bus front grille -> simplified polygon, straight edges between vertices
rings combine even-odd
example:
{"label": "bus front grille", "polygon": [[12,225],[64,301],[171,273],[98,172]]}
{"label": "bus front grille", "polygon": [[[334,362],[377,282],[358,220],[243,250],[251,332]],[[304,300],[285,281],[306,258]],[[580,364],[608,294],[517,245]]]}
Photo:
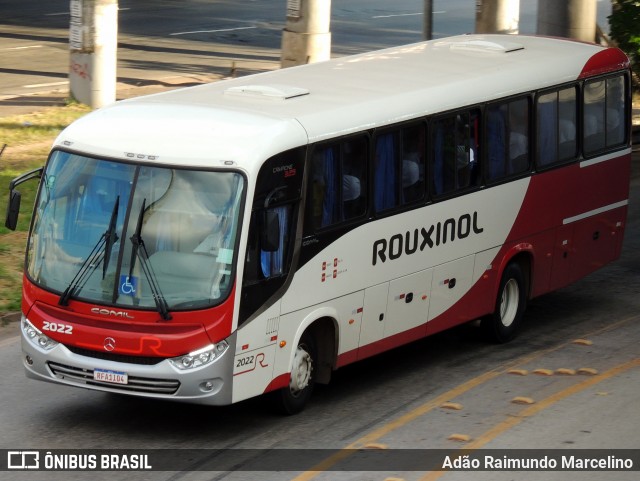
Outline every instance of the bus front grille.
{"label": "bus front grille", "polygon": [[48,362],[48,367],[56,378],[90,386],[98,386],[128,392],[134,392],[170,395],[176,393],[181,384],[178,380],[166,379],[147,378],[132,376],[128,376],[127,384],[119,384],[106,382],[95,380],[93,370],[85,369],[52,362]]}
{"label": "bus front grille", "polygon": [[166,359],[161,357],[139,356],[116,354],[108,352],[103,352],[81,348],[68,345],[64,346],[73,353],[87,357],[115,362],[144,365],[155,365]]}

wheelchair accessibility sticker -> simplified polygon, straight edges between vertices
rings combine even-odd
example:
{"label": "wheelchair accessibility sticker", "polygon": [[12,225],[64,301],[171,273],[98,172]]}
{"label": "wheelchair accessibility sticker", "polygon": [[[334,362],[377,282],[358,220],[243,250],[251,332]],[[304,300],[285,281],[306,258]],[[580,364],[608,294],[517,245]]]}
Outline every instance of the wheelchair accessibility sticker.
{"label": "wheelchair accessibility sticker", "polygon": [[128,275],[121,275],[119,285],[119,293],[122,295],[132,296],[132,297],[136,295],[137,290],[138,286],[138,278],[134,276],[129,277]]}

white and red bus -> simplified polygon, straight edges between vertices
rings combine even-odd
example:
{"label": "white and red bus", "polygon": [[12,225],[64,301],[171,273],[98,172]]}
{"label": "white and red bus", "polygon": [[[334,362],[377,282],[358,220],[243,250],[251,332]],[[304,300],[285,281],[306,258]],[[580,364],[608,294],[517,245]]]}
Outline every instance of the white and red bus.
{"label": "white and red bus", "polygon": [[27,248],[22,305],[22,357],[28,377],[101,391],[221,406],[271,392],[286,412],[301,411],[316,383],[326,383],[336,368],[477,318],[488,335],[501,343],[514,337],[528,300],[567,285],[619,257],[627,212],[630,170],[630,80],[628,59],[620,50],[566,40],[520,36],[466,36],[419,43],[119,102],[85,116],[59,134],[45,167],[13,180],[7,225],[15,226],[20,195],[14,188],[27,178],[41,177]]}

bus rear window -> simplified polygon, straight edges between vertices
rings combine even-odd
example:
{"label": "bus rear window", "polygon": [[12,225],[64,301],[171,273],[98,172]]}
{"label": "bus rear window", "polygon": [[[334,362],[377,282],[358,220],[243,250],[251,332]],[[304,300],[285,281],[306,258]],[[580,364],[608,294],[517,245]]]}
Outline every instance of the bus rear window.
{"label": "bus rear window", "polygon": [[624,145],[626,140],[625,123],[626,109],[625,79],[622,75],[614,77],[585,82],[584,89],[583,133],[584,137],[584,155],[588,156],[597,152]]}

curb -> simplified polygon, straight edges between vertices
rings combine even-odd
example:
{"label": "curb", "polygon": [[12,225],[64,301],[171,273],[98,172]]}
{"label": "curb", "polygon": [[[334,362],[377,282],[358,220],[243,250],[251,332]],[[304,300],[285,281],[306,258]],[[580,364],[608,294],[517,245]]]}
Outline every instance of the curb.
{"label": "curb", "polygon": [[10,312],[0,316],[0,326],[3,326],[13,322],[18,322],[21,318],[21,313],[19,312]]}

